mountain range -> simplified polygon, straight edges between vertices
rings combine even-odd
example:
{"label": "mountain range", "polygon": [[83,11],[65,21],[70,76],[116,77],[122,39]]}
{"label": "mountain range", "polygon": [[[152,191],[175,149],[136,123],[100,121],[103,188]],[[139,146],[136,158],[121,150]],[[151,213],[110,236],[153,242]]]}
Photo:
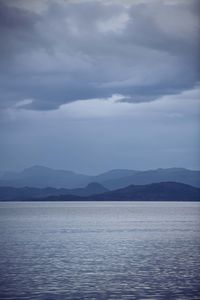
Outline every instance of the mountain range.
{"label": "mountain range", "polygon": [[112,170],[98,175],[90,176],[92,175],[79,174],[71,171],[63,170],[56,170],[41,166],[34,166],[24,170],[21,172],[3,172],[0,178],[0,186],[8,187],[17,187],[15,188],[23,187],[46,188],[48,187],[60,189],[60,188],[71,189],[83,188],[93,182],[103,185],[106,189],[113,190],[125,187],[131,185],[144,185],[161,182],[177,182],[187,184],[196,187],[200,187],[200,171],[184,169],[185,168],[177,168],[159,169],[143,171],[120,169]]}
{"label": "mountain range", "polygon": [[180,168],[159,169],[144,171],[121,169],[112,170],[98,175],[91,176],[82,174],[78,174],[71,171],[61,170],[55,170],[41,166],[35,166],[30,168],[26,169],[21,172],[10,172],[2,173],[0,181],[0,201],[36,201],[40,200],[49,201],[80,201],[85,200],[89,201],[93,200],[100,201],[119,201],[123,200],[132,201],[200,201],[200,171],[196,171]]}
{"label": "mountain range", "polygon": [[[180,183],[172,182],[162,182],[160,183],[156,183],[144,185],[131,185],[124,188],[118,189],[114,191],[110,191],[99,195],[95,195],[92,199],[96,200],[107,201],[165,201],[200,201],[200,189],[192,186]],[[91,196],[89,197],[91,200]]]}
{"label": "mountain range", "polygon": [[0,187],[0,201],[22,200],[29,199],[41,199],[53,196],[57,196],[57,197],[65,195],[73,195],[83,197],[87,197],[92,195],[101,194],[102,194],[109,191],[108,190],[100,184],[96,183],[90,183],[84,188],[71,189],[61,188],[55,188],[49,187],[45,188],[25,187],[18,188],[14,187],[10,187],[4,186],[5,187]]}
{"label": "mountain range", "polygon": [[[89,195],[87,196],[71,194],[63,194],[57,195],[57,194],[46,196],[43,194],[38,194],[31,197],[25,193],[21,196],[18,194],[17,198],[8,199],[8,198],[1,199],[1,201],[10,201],[14,200],[27,201],[200,201],[200,189],[192,186],[180,183],[170,182],[162,182],[160,183],[156,183],[145,185],[131,185],[125,188],[120,189],[113,191],[109,191],[98,194]],[[59,193],[59,190],[56,191]]]}

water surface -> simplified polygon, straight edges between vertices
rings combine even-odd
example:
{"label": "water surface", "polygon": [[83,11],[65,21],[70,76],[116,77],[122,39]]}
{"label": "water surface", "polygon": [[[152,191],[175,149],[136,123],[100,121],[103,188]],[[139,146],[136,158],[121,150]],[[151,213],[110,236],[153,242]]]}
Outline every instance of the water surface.
{"label": "water surface", "polygon": [[200,203],[178,202],[174,203],[160,202],[66,202],[48,203],[42,202],[36,203],[14,202],[12,203],[0,203],[0,299],[20,300],[27,299],[47,300],[56,299],[140,299],[176,299],[185,300],[200,299],[200,267],[200,222],[199,218],[200,210]]}

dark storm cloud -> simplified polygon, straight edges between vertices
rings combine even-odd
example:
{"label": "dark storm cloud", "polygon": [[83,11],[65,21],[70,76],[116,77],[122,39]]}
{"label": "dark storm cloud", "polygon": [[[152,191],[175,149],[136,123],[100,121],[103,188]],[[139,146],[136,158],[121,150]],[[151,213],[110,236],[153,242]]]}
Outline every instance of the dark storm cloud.
{"label": "dark storm cloud", "polygon": [[124,95],[125,101],[138,102],[150,101],[167,94],[175,94],[195,86],[199,79],[198,52],[199,43],[198,39],[199,29],[197,1],[131,1],[127,2],[123,1],[64,1],[60,0],[44,1],[28,1],[18,0],[14,2],[9,0],[0,0],[0,32],[1,36],[0,51],[1,55],[0,60],[1,71],[0,78],[1,107],[4,108],[25,99],[34,100],[26,107],[30,109],[42,110],[57,109],[61,104],[81,99],[86,99],[107,97],[117,93]]}
{"label": "dark storm cloud", "polygon": [[12,61],[8,61],[14,59],[16,54],[20,52],[24,52],[28,51],[30,46],[35,44],[34,24],[39,20],[39,16],[33,12],[29,12],[23,9],[20,9],[16,7],[8,6],[6,1],[0,0],[0,36],[1,40],[0,47],[0,58],[1,66],[5,66],[5,69],[10,67],[9,66]]}

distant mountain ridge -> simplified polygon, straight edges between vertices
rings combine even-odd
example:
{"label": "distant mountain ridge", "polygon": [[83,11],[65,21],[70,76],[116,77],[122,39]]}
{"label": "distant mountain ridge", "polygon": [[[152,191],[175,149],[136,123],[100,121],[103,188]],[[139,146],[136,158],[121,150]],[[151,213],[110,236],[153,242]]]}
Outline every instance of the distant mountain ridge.
{"label": "distant mountain ridge", "polygon": [[[131,185],[125,188],[120,189],[90,196],[80,196],[71,194],[63,195],[54,195],[42,198],[24,198],[19,201],[200,201],[200,188],[195,187],[180,183],[170,182],[162,182],[160,183],[156,183],[145,185]],[[18,199],[11,199],[14,200],[20,200]]]}
{"label": "distant mountain ridge", "polygon": [[125,187],[129,185],[143,185],[160,182],[165,182],[169,181],[174,182],[178,182],[191,185],[196,187],[200,187],[200,171],[189,170],[182,168],[177,168],[159,169],[142,171],[122,169],[111,170],[95,176],[80,174],[71,171],[61,170],[56,170],[41,166],[34,166],[24,170],[24,171],[18,173],[14,172],[7,172],[2,175],[0,181],[0,186],[45,188],[49,187],[56,188],[65,188],[70,189],[83,188],[87,185],[93,182],[99,183],[109,190],[113,190]]}
{"label": "distant mountain ridge", "polygon": [[153,183],[164,182],[178,182],[190,185],[197,187],[200,187],[200,171],[195,171],[182,168],[175,168],[163,169],[159,168],[161,169],[142,171],[136,172],[132,175],[117,179],[111,179],[101,183],[106,187],[110,189],[122,188],[132,184],[137,185],[144,185]]}
{"label": "distant mountain ridge", "polygon": [[200,201],[200,189],[192,186],[180,183],[172,182],[162,182],[158,183],[154,183],[145,185],[132,185],[116,190],[108,192],[103,194],[97,195],[93,198],[96,200],[111,201]]}
{"label": "distant mountain ridge", "polygon": [[46,188],[38,188],[24,187],[20,188],[12,187],[0,187],[0,201],[22,200],[27,199],[35,199],[40,198],[40,199],[48,197],[56,196],[58,197],[64,195],[73,195],[83,197],[99,194],[106,192],[108,192],[108,189],[107,189],[98,183],[89,183],[85,188],[69,189],[62,188],[58,189],[50,187]]}
{"label": "distant mountain ridge", "polygon": [[22,171],[18,173],[5,173],[2,177],[0,181],[0,186],[24,187],[29,186],[27,187],[47,188],[45,187],[64,188],[72,188],[83,187],[87,185],[87,184],[91,182],[90,177],[86,175],[74,173],[73,171],[61,170],[55,170],[47,167],[39,166],[33,166]]}

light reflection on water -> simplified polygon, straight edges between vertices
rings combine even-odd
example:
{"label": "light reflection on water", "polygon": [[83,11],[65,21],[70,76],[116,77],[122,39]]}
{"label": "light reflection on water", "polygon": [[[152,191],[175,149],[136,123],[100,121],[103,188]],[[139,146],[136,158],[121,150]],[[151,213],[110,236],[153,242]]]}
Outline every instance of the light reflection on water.
{"label": "light reflection on water", "polygon": [[147,299],[190,299],[200,299],[200,277],[199,273],[200,261],[199,218],[200,204],[196,203],[136,202],[118,202],[102,203],[96,202],[72,203],[42,203],[0,203],[0,267],[1,271],[0,286],[0,299],[46,299],[50,300],[57,299]]}

